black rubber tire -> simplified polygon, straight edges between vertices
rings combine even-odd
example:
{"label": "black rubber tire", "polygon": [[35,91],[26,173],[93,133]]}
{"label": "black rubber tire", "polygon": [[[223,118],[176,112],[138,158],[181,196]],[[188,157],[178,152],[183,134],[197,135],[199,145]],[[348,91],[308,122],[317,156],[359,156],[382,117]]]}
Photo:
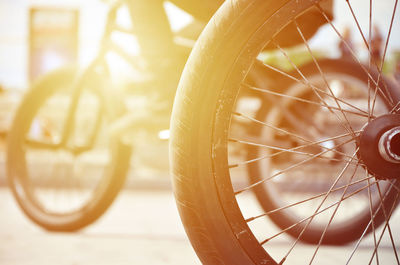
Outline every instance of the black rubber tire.
{"label": "black rubber tire", "polygon": [[[274,34],[284,27],[293,17],[318,1],[291,1],[239,0],[237,1],[226,1],[207,26],[193,50],[182,76],[175,101],[171,123],[172,135],[170,146],[170,154],[175,197],[184,227],[195,250],[203,264],[277,264],[260,244],[247,225],[234,198],[234,192],[229,177],[228,161],[222,158],[227,148],[227,135],[230,121],[230,117],[241,82],[243,81],[256,57],[265,46],[260,40],[270,40]],[[392,201],[396,192],[391,192],[389,196]],[[226,128],[223,132],[215,127]],[[222,160],[214,161],[219,155]]]}
{"label": "black rubber tire", "polygon": [[[343,245],[358,239],[363,233],[371,218],[369,206],[361,214],[354,217],[345,223],[341,224],[336,229],[330,228],[325,235],[322,244],[331,245]],[[356,80],[368,90],[368,78],[367,74],[357,62],[344,59],[322,59],[317,62],[324,75],[335,74]],[[260,186],[254,189],[254,193],[265,212],[268,212],[283,206],[276,203],[277,198],[272,195],[264,186]],[[268,217],[280,228],[284,229],[291,226],[299,220],[293,219],[284,212],[277,212]],[[323,230],[309,227],[303,233],[300,240],[307,243],[314,244],[318,244]],[[308,81],[313,77],[320,77],[320,73],[314,62],[299,67],[299,70]],[[259,182],[260,170],[257,163],[253,163],[248,165],[249,178],[251,183]],[[255,116],[256,120],[264,121],[270,110],[269,102],[264,102]],[[296,239],[304,228],[304,224],[300,224],[286,232]],[[382,88],[385,83],[393,93],[397,93],[395,85],[390,86],[390,80],[384,80],[382,76],[380,84]],[[374,219],[375,226],[378,227],[385,221],[384,215],[376,215]],[[249,155],[248,159],[253,159],[258,152],[259,148],[255,147],[249,147],[248,151]],[[262,126],[256,126],[251,128],[251,133],[256,137],[260,137]],[[299,84],[291,79],[284,87],[281,92],[288,90],[290,86]],[[385,200],[386,208],[390,208],[394,200]],[[290,75],[302,79],[294,69]],[[377,80],[378,73],[371,71],[370,74]],[[373,212],[380,206],[377,202],[374,206]],[[372,231],[371,225],[366,234]],[[380,102],[385,103],[384,97]]]}
{"label": "black rubber tire", "polygon": [[[131,147],[124,144],[116,138],[109,140],[109,147],[111,155],[111,163],[107,168],[100,180],[93,193],[93,197],[78,209],[71,212],[60,214],[47,211],[35,201],[36,199],[31,190],[35,188],[30,186],[28,178],[25,174],[25,146],[24,148],[25,137],[37,112],[45,102],[48,99],[55,93],[67,84],[72,84],[77,76],[76,68],[62,68],[62,69],[54,71],[37,80],[23,98],[16,112],[8,137],[7,162],[7,169],[9,185],[17,202],[27,217],[40,226],[47,230],[67,232],[78,230],[94,222],[107,210],[114,200],[125,182],[126,174],[130,163]],[[103,110],[100,115],[103,115],[102,120],[111,120],[117,118],[118,112],[114,107],[122,105],[113,105],[114,109],[107,105],[112,98],[107,97],[107,91],[103,92],[95,90],[102,103]],[[99,88],[105,85],[104,79],[99,76],[92,76],[91,82]]]}
{"label": "black rubber tire", "polygon": [[237,231],[240,227],[232,227],[229,220],[225,216],[215,184],[211,145],[214,122],[213,117],[218,107],[217,101],[226,77],[229,73],[244,45],[258,27],[288,1],[226,1],[206,27],[195,46],[185,67],[178,89],[174,104],[171,125],[170,155],[173,178],[174,192],[181,218],[192,245],[203,264],[225,264],[229,265],[262,264],[273,264],[268,254],[258,250],[257,258],[246,252],[244,246],[249,240],[258,245],[250,235]]}

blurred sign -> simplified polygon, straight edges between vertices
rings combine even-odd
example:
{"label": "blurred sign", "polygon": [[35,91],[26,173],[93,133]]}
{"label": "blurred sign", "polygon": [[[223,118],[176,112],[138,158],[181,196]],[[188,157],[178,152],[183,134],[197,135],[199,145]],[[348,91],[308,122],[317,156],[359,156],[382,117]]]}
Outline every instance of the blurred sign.
{"label": "blurred sign", "polygon": [[78,44],[79,11],[75,10],[58,8],[30,8],[29,25],[30,30],[29,35],[29,77],[31,81],[41,75],[63,65],[77,62]]}

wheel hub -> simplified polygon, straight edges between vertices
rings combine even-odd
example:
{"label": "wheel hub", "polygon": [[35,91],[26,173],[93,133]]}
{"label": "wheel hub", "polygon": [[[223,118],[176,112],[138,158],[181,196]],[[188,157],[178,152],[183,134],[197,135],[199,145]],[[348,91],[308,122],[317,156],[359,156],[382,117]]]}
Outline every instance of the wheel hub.
{"label": "wheel hub", "polygon": [[358,155],[363,162],[368,171],[376,177],[380,179],[400,179],[400,115],[396,114],[388,114],[379,117],[373,120],[366,125],[360,135],[358,143],[359,149]]}

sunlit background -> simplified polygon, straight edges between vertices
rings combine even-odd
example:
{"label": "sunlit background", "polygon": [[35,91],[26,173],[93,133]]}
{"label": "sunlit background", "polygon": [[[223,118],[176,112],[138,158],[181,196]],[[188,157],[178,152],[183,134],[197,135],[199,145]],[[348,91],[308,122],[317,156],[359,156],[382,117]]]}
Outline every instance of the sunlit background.
{"label": "sunlit background", "polygon": [[[6,188],[6,141],[15,112],[24,95],[28,93],[37,80],[53,70],[76,64],[83,72],[98,54],[109,9],[115,1],[86,0],[36,1],[18,1],[0,0],[0,168],[0,210],[2,216],[9,216],[0,229],[1,238],[9,240],[0,247],[0,264],[83,264],[101,264],[97,258],[104,251],[109,252],[101,257],[103,264],[143,264],[147,262],[162,264],[186,264],[191,261],[196,262],[196,257],[185,235],[175,208],[175,203],[172,197],[168,161],[169,116],[163,126],[150,133],[140,129],[125,137],[129,143],[135,145],[135,155],[130,157],[124,152],[117,156],[109,153],[108,147],[109,141],[102,124],[96,146],[92,151],[78,157],[69,152],[26,149],[25,156],[27,169],[35,187],[35,196],[41,208],[50,213],[61,214],[76,211],[93,198],[92,189],[100,184],[105,167],[109,166],[111,159],[128,159],[126,190],[113,205],[108,213],[98,224],[74,236],[55,235],[47,234],[18,209],[16,201],[12,199]],[[121,104],[112,106],[117,109],[123,104],[135,113],[145,112],[148,101],[145,88],[136,96],[126,92],[133,80],[152,78],[143,67],[136,69],[119,56],[111,53],[106,57],[112,79],[107,80],[108,88],[120,95]],[[47,100],[33,119],[24,119],[31,124],[27,134],[32,141],[57,142],[62,138],[62,119],[66,117],[69,101],[65,93],[61,92]],[[78,133],[77,144],[88,139],[83,132],[93,130],[96,114],[99,110],[99,96],[89,92],[82,96],[78,108],[80,115],[75,125]],[[193,17],[166,1],[164,6],[169,17],[172,31],[179,31],[193,21]],[[131,34],[113,33],[112,38],[127,54],[138,60],[141,67],[140,51],[136,38]],[[117,23],[128,30],[132,27],[127,7],[118,10]],[[182,40],[189,49],[195,40]],[[21,240],[32,246],[27,248],[19,244]],[[75,257],[62,258],[68,251]],[[66,88],[73,81],[64,79]],[[30,196],[21,191],[21,197]],[[51,249],[43,254],[42,248]],[[20,256],[23,247],[26,255]],[[163,224],[157,222],[163,216]]]}
{"label": "sunlit background", "polygon": [[[110,5],[113,1],[90,0],[84,1],[73,0],[69,1],[64,1],[60,0],[54,1],[21,1],[1,0],[0,3],[0,82],[4,87],[20,90],[25,90],[29,83],[29,42],[30,18],[29,14],[30,10],[35,9],[43,10],[45,14],[40,18],[40,14],[32,26],[36,26],[40,34],[46,35],[44,28],[51,27],[60,29],[65,27],[72,28],[75,14],[77,15],[77,32],[69,32],[71,38],[76,34],[77,38],[77,57],[78,61],[81,66],[87,65],[96,54],[104,29],[107,12]],[[171,18],[171,26],[173,30],[179,30],[193,19],[190,15],[182,11],[170,3],[166,3],[165,6],[167,11]],[[42,69],[47,70],[51,68],[55,68],[64,62],[62,59],[65,55],[50,50],[44,59]],[[133,38],[121,34],[113,37],[133,54],[137,54],[139,51],[138,45]],[[118,22],[123,25],[130,26],[130,21],[128,13],[126,9],[121,9],[118,19]],[[113,63],[114,68],[126,72],[130,69],[124,69],[123,64],[115,59]],[[75,47],[69,47],[73,53]],[[65,15],[59,15],[61,11]]]}
{"label": "sunlit background", "polygon": [[[154,108],[153,95],[137,85],[153,78],[152,73],[147,71],[146,61],[142,58],[137,38],[132,34],[114,32],[111,37],[128,55],[124,58],[113,53],[106,55],[109,73],[99,72],[89,78],[97,86],[113,90],[119,99],[111,105],[112,114],[118,116],[119,107],[126,106],[125,116],[111,125],[102,121],[97,124],[96,115],[102,111],[102,96],[110,94],[89,90],[85,91],[77,105],[79,116],[76,120],[72,150],[29,150],[25,144],[24,136],[15,136],[23,147],[14,152],[27,160],[27,168],[15,166],[16,175],[29,172],[32,178],[38,203],[47,212],[55,212],[55,216],[75,211],[94,197],[90,191],[95,187],[105,185],[102,179],[96,177],[116,162],[125,161],[127,179],[122,197],[100,223],[73,237],[64,238],[57,235],[53,238],[28,222],[26,217],[13,208],[17,203],[10,200],[11,195],[0,193],[0,215],[11,212],[15,217],[8,219],[0,230],[10,239],[16,253],[24,247],[15,243],[26,236],[19,227],[27,227],[28,240],[31,245],[45,237],[45,245],[69,243],[77,245],[81,239],[88,257],[107,250],[106,245],[113,244],[111,259],[118,259],[117,249],[122,248],[127,258],[130,254],[129,243],[136,247],[135,255],[140,255],[142,242],[145,246],[145,260],[156,253],[160,256],[159,264],[194,264],[198,262],[183,231],[172,198],[168,159],[169,113],[159,106],[166,116],[148,125],[148,108]],[[16,110],[22,99],[43,76],[56,69],[71,65],[77,66],[78,72],[83,72],[98,55],[109,9],[115,1],[101,0],[0,0],[0,185],[6,186],[5,157],[7,135]],[[63,137],[63,120],[67,116],[69,104],[68,81],[75,79],[77,71],[67,71],[59,83],[62,88],[49,100],[45,102],[35,117],[29,117],[29,110],[22,114],[30,124],[24,131],[33,145],[42,141],[46,144],[58,144]],[[196,24],[194,18],[169,2],[164,4],[171,28],[176,33],[193,23],[197,31],[189,32],[194,38],[175,38],[176,43],[190,50],[203,24]],[[349,30],[358,57],[364,62],[368,61],[368,55],[364,48],[364,44],[348,15],[345,1],[334,1],[335,26],[342,32]],[[318,56],[336,58],[340,57],[339,38],[333,34],[329,25],[324,25],[310,42],[310,46]],[[394,79],[396,63],[400,60],[400,27],[395,27],[391,34],[391,44],[388,48],[384,71],[387,76]],[[264,52],[258,58],[283,69],[291,69],[290,65],[282,53]],[[351,2],[356,11],[362,28],[368,28],[368,11],[363,0],[355,0]],[[238,109],[255,114],[261,103],[257,100],[244,97],[238,104]],[[128,8],[122,7],[117,14],[117,24],[126,29],[132,29]],[[309,61],[310,57],[303,46],[287,49],[288,53],[298,62]],[[392,8],[392,1],[375,1],[375,17],[384,17]],[[100,132],[95,147],[82,155],[79,149],[80,145],[89,139],[92,131]],[[123,144],[135,147],[129,151],[117,145],[118,149],[107,149],[114,141],[111,136],[119,136]],[[387,35],[389,19],[374,25],[383,36]],[[245,168],[237,174],[243,179],[234,184],[241,188],[247,182]],[[1,255],[8,250],[0,247],[0,263],[13,264],[10,255],[3,261]],[[23,200],[29,197],[17,183],[15,193],[20,194]],[[99,248],[90,247],[90,238],[100,238]],[[170,76],[174,87],[180,71]],[[33,248],[28,254],[37,256],[41,249]],[[154,90],[163,89],[164,83],[156,83]],[[340,92],[344,89],[333,82],[333,88]],[[59,179],[68,174],[73,175],[65,182]],[[164,254],[168,247],[172,248],[170,256]],[[28,255],[21,264],[30,264]],[[181,249],[184,256],[174,259],[171,255],[179,256]],[[80,254],[78,246],[70,250]],[[242,155],[241,151],[233,150],[234,155]],[[129,58],[134,58],[135,64],[129,64]],[[20,160],[14,159],[12,163],[19,165]],[[58,249],[59,256],[66,253]],[[52,256],[49,260],[54,261],[58,257]],[[122,257],[118,264],[125,264]],[[127,124],[134,124],[127,129]],[[134,155],[124,155],[130,152]],[[7,225],[12,228],[7,231]]]}
{"label": "sunlit background", "polygon": [[[88,66],[98,53],[102,36],[104,32],[108,9],[115,1],[18,1],[9,1],[1,0],[0,8],[0,86],[6,93],[2,94],[1,130],[5,133],[10,125],[13,111],[24,93],[29,90],[29,86],[39,77],[50,71],[66,65],[78,65],[81,70]],[[137,149],[144,150],[141,154],[140,169],[136,169],[135,174],[150,177],[162,175],[161,179],[167,183],[168,179],[166,175],[168,165],[167,152],[168,128],[159,131],[159,140],[164,140],[161,144],[157,142],[151,147],[147,146],[145,141],[139,141]],[[124,59],[114,53],[109,53],[106,58],[108,63],[111,76],[112,90],[123,94],[133,80],[146,79],[148,73],[134,68]],[[173,31],[179,31],[193,21],[193,17],[167,1],[164,5]],[[110,37],[128,54],[135,57],[140,55],[140,49],[134,35],[115,32]],[[130,108],[139,109],[147,105],[145,97],[132,96],[125,93],[123,102]],[[118,10],[117,23],[126,28],[132,28],[128,10],[125,6]],[[192,45],[193,40],[188,42],[188,46]],[[155,160],[154,154],[158,154]],[[143,166],[148,163],[149,167]]]}

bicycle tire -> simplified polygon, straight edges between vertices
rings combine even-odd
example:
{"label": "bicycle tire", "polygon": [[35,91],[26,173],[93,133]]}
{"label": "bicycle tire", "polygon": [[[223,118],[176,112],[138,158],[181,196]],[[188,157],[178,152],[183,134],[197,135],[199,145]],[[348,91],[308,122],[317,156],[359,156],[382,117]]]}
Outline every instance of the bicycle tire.
{"label": "bicycle tire", "polygon": [[[72,85],[78,74],[76,68],[63,68],[49,73],[37,80],[23,98],[17,110],[9,133],[7,155],[7,169],[9,185],[18,204],[28,218],[46,230],[61,232],[72,232],[83,228],[97,220],[110,206],[123,186],[130,163],[131,147],[124,144],[117,138],[110,138],[108,147],[111,154],[110,163],[96,183],[94,188],[89,185],[80,189],[91,190],[88,199],[82,199],[82,205],[78,205],[73,208],[58,212],[57,205],[49,209],[46,204],[58,200],[57,193],[62,193],[61,187],[56,187],[56,180],[34,179],[34,172],[40,169],[29,169],[28,149],[27,137],[35,122],[35,117],[39,115],[39,111],[51,97],[62,89],[68,89],[68,84]],[[101,90],[106,83],[98,74],[91,76],[90,83],[84,88],[93,86],[99,90],[94,89],[93,95],[99,98],[103,112],[99,112],[102,122],[115,119],[119,114],[118,108],[121,104],[107,105],[112,103],[107,91]],[[66,201],[79,198],[79,189],[70,184],[77,194],[68,194],[72,189],[58,196],[63,199],[59,205],[63,205],[65,199],[61,196],[67,197]],[[40,190],[43,186],[55,194],[42,198]],[[64,167],[53,174],[50,171],[50,177],[54,178],[56,174],[64,175]],[[47,156],[43,158],[48,160],[47,165],[40,165],[44,167],[51,167],[51,159]],[[53,112],[61,108],[61,103],[53,107]],[[50,151],[50,157],[57,153],[58,149]],[[72,178],[67,170],[67,177]],[[66,170],[70,169],[67,165]],[[61,186],[66,184],[62,182]]]}

